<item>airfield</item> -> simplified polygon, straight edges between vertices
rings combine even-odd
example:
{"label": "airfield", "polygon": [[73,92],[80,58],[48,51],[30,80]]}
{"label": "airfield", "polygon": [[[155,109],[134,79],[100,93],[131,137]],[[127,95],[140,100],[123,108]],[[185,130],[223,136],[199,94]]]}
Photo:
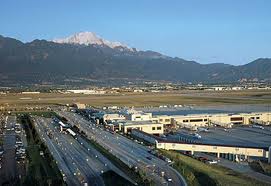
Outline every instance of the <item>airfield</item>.
{"label": "airfield", "polygon": [[101,95],[91,95],[77,94],[71,93],[69,94],[53,93],[27,94],[27,95],[19,93],[8,93],[0,95],[0,107],[12,107],[16,106],[17,110],[21,107],[28,106],[43,106],[59,104],[71,104],[77,102],[97,107],[102,106],[108,106],[112,105],[121,106],[146,107],[165,105],[173,105],[177,104],[188,105],[200,105],[204,106],[209,105],[218,105],[241,104],[271,104],[271,91],[267,90],[251,90],[229,91],[204,91],[185,90],[181,91],[169,91],[154,93],[150,92],[136,93],[108,93]]}

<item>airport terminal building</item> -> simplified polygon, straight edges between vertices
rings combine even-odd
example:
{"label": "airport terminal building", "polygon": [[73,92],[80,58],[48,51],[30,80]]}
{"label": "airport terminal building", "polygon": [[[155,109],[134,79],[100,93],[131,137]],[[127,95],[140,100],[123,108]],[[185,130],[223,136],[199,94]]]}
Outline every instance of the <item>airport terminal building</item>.
{"label": "airport terminal building", "polygon": [[177,115],[152,115],[152,113],[137,112],[135,113],[124,114],[118,113],[105,113],[101,115],[101,118],[109,124],[112,120],[114,124],[114,128],[120,131],[121,130],[125,133],[129,133],[131,129],[138,129],[147,133],[154,134],[163,134],[164,130],[172,128],[186,128],[196,130],[200,127],[204,127],[219,126],[227,128],[230,128],[234,125],[247,125],[252,124],[269,125],[271,122],[271,112],[261,112],[241,113],[237,113],[231,114],[227,113],[213,114],[199,114]]}
{"label": "airport terminal building", "polygon": [[180,115],[164,116],[166,115],[158,116],[160,115],[153,117],[153,121],[158,121],[166,125],[172,124],[173,125],[177,125],[181,127],[193,128],[202,127],[212,126],[213,125],[225,127],[232,127],[232,125],[237,124],[242,124],[246,125],[251,124],[257,124],[266,125],[271,123],[271,113],[269,112],[255,112],[251,113],[247,113],[229,114],[198,114],[184,115]]}

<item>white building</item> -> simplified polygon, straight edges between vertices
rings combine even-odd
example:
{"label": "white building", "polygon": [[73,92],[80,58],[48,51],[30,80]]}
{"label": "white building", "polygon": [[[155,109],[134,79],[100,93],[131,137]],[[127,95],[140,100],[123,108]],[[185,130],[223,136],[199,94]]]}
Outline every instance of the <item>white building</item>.
{"label": "white building", "polygon": [[117,120],[125,120],[125,116],[124,116],[120,114],[114,113],[110,113],[112,114],[104,114],[103,117],[104,121],[107,121],[112,120],[110,121]]}
{"label": "white building", "polygon": [[127,118],[128,119],[132,121],[151,121],[152,119],[152,113],[135,113],[128,115]]}
{"label": "white building", "polygon": [[105,94],[106,92],[107,91],[99,90],[93,90],[83,89],[81,90],[67,90],[67,92],[78,94]]}
{"label": "white building", "polygon": [[270,124],[271,120],[271,113],[269,112],[253,112],[251,113],[247,113],[227,114],[197,114],[183,115],[179,115],[171,116],[172,120],[171,121],[176,124],[178,124],[181,126],[185,125],[187,126],[191,126],[198,127],[207,126],[212,124],[224,126],[230,126],[233,124],[244,124],[246,125],[251,124],[255,121],[256,121],[261,124]]}
{"label": "white building", "polygon": [[225,90],[225,87],[211,87],[216,91],[220,91]]}
{"label": "white building", "polygon": [[144,91],[140,89],[136,89],[132,92],[138,93],[142,93]]}
{"label": "white building", "polygon": [[158,135],[163,134],[164,130],[163,124],[157,123],[153,123],[150,121],[124,121],[126,122],[119,123],[119,128],[125,133],[130,133],[132,129],[137,129],[144,132],[151,134]]}
{"label": "white building", "polygon": [[34,92],[20,92],[23,94],[40,94],[40,92],[36,91]]}
{"label": "white building", "polygon": [[244,88],[242,87],[233,87],[230,89],[235,90],[242,90]]}

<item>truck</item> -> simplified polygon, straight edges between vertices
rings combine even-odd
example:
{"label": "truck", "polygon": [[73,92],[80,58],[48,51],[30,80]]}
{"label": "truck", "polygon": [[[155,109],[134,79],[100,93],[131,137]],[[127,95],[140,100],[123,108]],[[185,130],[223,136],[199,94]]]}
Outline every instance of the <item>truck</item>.
{"label": "truck", "polygon": [[74,138],[76,135],[76,134],[73,130],[69,129],[67,129],[68,133],[70,133]]}

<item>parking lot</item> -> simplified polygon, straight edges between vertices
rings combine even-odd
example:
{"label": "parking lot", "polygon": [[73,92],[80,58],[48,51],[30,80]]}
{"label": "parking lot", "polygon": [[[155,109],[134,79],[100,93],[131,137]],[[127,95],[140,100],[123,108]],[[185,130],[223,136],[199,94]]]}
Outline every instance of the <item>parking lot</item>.
{"label": "parking lot", "polygon": [[1,185],[4,184],[12,184],[16,182],[16,180],[25,174],[25,148],[26,144],[22,140],[22,138],[25,138],[24,133],[20,124],[16,122],[16,117],[14,116],[5,116],[3,120],[3,125],[4,123],[3,130],[2,138],[3,140],[3,153],[1,156],[0,164],[1,164],[0,174],[1,180],[0,178]]}

